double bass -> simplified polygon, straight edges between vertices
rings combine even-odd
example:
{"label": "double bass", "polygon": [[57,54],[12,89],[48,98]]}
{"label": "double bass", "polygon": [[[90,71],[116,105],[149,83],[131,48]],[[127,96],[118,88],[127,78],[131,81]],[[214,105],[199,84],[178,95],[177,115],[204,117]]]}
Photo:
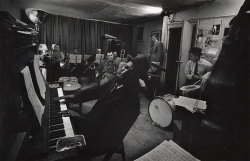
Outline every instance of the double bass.
{"label": "double bass", "polygon": [[216,63],[215,63],[210,76],[206,83],[203,91],[202,92],[202,99],[207,101],[207,109],[206,114],[202,120],[198,130],[194,131],[193,138],[193,142],[191,146],[193,146],[193,150],[200,159],[206,159],[209,157],[214,160],[225,155],[225,158],[231,160],[246,160],[247,156],[248,142],[247,144],[248,136],[248,102],[247,104],[248,96],[249,68],[248,61],[250,50],[249,46],[250,36],[249,32],[250,24],[249,20],[250,16],[247,12],[246,14],[247,4],[249,8],[249,3],[245,2],[241,8],[238,15],[230,21],[230,31],[228,36],[224,40],[221,52]]}

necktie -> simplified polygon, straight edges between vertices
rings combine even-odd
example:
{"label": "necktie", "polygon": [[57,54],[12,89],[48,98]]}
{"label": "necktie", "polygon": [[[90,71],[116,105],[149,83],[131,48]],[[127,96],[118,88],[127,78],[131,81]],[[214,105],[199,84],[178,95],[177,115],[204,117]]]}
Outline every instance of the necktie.
{"label": "necktie", "polygon": [[198,63],[196,62],[194,71],[194,75],[198,75]]}

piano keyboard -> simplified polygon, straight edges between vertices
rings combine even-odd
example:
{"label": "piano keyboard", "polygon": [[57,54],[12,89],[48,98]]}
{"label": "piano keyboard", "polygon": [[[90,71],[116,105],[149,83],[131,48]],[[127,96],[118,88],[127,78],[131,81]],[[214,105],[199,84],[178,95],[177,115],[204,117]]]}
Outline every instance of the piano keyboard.
{"label": "piano keyboard", "polygon": [[[60,113],[67,110],[67,107],[65,103],[65,100],[61,100],[57,102],[52,102],[50,103],[49,116],[49,120],[48,118],[49,124],[49,130],[48,128],[49,136],[48,146],[50,150],[54,150],[56,148],[56,144],[59,139],[62,138],[74,137],[74,132],[72,126],[71,121],[69,117],[64,117],[62,113]],[[63,96],[63,93],[62,88],[50,88],[50,100],[52,100],[54,98]]]}

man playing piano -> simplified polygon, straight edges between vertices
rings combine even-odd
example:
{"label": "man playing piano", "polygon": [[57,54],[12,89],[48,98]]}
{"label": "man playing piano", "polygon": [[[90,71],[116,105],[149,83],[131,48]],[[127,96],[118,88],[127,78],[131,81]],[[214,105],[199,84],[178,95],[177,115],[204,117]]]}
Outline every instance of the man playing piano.
{"label": "man playing piano", "polygon": [[83,153],[84,156],[92,156],[101,155],[112,150],[122,143],[123,139],[130,128],[133,124],[139,114],[140,105],[138,93],[139,91],[139,78],[142,78],[146,73],[150,65],[147,57],[143,54],[137,56],[127,63],[123,68],[112,80],[105,84],[101,86],[97,86],[89,88],[90,89],[81,90],[71,95],[68,95],[57,98],[58,99],[65,99],[66,101],[77,102],[84,102],[89,101],[94,99],[98,99],[97,103],[94,106],[90,113],[86,115],[74,116],[70,116],[76,130],[76,134],[81,134],[85,136],[87,146]]}

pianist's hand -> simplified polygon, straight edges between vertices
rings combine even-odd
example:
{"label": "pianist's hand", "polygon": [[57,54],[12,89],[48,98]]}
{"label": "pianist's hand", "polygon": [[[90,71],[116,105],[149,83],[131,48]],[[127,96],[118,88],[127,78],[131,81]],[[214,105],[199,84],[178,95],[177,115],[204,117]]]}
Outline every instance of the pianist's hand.
{"label": "pianist's hand", "polygon": [[68,112],[69,116],[73,116],[80,117],[80,114],[74,111],[68,109]]}
{"label": "pianist's hand", "polygon": [[76,96],[72,94],[71,95],[67,95],[56,98],[54,98],[54,101],[58,101],[64,99],[67,101],[70,101]]}

